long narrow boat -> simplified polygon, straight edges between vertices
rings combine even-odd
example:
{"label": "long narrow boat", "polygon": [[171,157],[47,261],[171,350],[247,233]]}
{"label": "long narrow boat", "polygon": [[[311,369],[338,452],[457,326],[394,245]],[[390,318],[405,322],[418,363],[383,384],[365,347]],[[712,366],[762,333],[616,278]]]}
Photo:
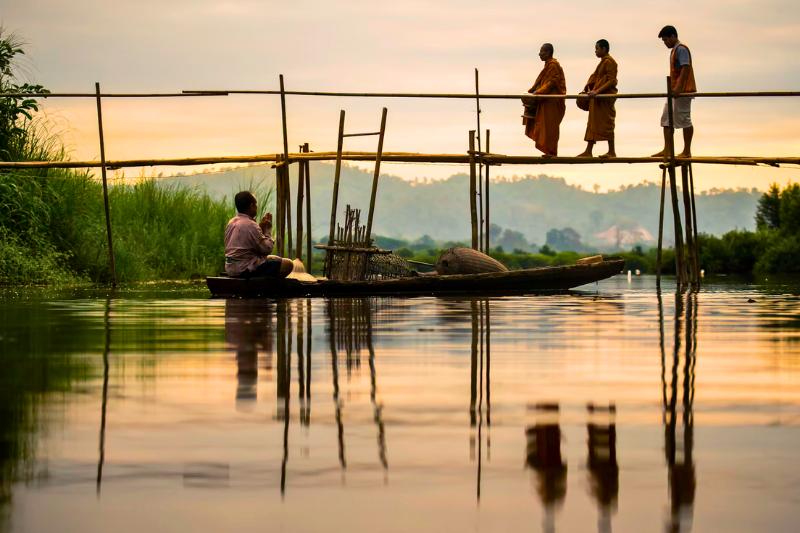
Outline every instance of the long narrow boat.
{"label": "long narrow boat", "polygon": [[404,278],[366,281],[338,281],[334,280],[300,281],[295,279],[211,277],[207,277],[207,285],[213,297],[280,297],[303,296],[316,297],[337,296],[474,294],[515,294],[559,292],[608,278],[621,272],[624,264],[624,259],[610,258],[597,263],[535,268],[504,272],[450,275],[422,275]]}

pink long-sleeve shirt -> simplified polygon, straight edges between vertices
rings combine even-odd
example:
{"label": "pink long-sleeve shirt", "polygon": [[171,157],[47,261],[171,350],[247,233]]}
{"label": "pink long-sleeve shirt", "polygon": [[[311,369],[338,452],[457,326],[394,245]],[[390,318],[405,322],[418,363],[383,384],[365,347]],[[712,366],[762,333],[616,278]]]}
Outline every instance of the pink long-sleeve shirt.
{"label": "pink long-sleeve shirt", "polygon": [[226,273],[231,276],[240,275],[247,271],[252,271],[265,262],[267,257],[273,250],[274,242],[269,234],[265,235],[255,220],[245,213],[239,213],[230,220],[226,228],[224,237],[226,262],[225,267]]}

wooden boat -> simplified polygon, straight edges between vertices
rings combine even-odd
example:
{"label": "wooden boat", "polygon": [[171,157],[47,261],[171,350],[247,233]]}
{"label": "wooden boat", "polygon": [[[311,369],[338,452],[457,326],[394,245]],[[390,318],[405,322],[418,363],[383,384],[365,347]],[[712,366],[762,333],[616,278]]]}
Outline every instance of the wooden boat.
{"label": "wooden boat", "polygon": [[290,297],[295,296],[324,297],[328,296],[411,295],[470,294],[514,294],[562,292],[569,289],[608,278],[621,272],[624,265],[624,259],[608,258],[597,263],[535,268],[515,271],[449,275],[427,274],[404,278],[363,281],[339,281],[335,280],[301,281],[296,279],[211,277],[207,277],[207,285],[213,297]]}

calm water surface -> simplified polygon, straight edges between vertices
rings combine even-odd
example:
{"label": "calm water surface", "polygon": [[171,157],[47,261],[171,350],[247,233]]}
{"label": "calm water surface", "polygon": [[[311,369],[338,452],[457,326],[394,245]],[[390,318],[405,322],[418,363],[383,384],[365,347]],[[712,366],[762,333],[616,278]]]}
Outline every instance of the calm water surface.
{"label": "calm water surface", "polygon": [[800,298],[795,288],[708,284],[699,294],[676,296],[670,286],[659,297],[651,278],[616,278],[563,295],[477,299],[453,298],[388,298],[270,301],[210,300],[203,291],[125,292],[109,297],[92,293],[0,299],[0,528],[12,531],[340,531],[798,531],[800,514]]}

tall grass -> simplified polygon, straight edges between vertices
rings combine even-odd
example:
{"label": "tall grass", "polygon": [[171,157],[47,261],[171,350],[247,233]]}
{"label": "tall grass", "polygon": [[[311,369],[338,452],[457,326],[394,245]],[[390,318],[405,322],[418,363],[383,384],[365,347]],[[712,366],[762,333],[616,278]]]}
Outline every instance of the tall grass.
{"label": "tall grass", "polygon": [[[0,284],[48,284],[72,282],[105,281],[109,278],[105,225],[101,184],[87,172],[49,169],[16,171],[0,173]],[[200,190],[178,185],[160,185],[153,179],[144,179],[133,185],[115,184],[110,187],[109,196],[118,280],[123,282],[156,279],[183,279],[216,273],[222,268],[224,226],[234,211],[232,202],[214,200]],[[18,160],[63,160],[65,156],[58,139],[32,120],[25,124],[26,134],[11,154]]]}

